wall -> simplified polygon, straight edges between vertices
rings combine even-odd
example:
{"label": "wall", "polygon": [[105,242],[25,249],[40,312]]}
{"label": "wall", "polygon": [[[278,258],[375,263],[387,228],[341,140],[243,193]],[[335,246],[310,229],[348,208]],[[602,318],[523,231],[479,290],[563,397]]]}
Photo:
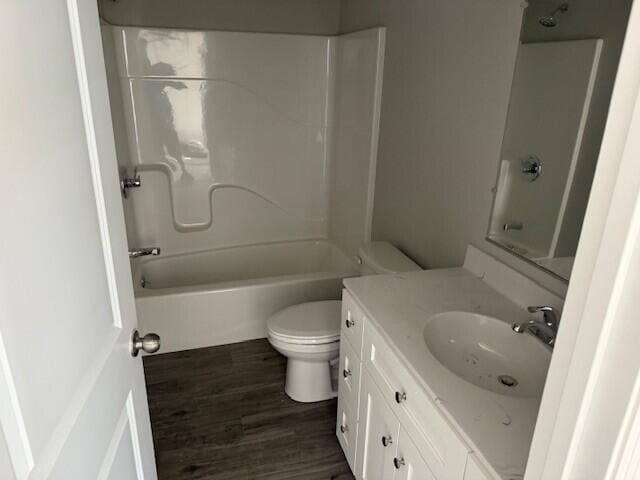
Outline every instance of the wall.
{"label": "wall", "polygon": [[385,67],[373,227],[374,238],[391,241],[424,267],[443,267],[462,264],[466,247],[471,242],[482,242],[487,228],[497,167],[521,25],[522,8],[520,2],[512,0],[344,0],[341,22],[341,31],[350,31],[374,24],[384,25],[387,30]]}
{"label": "wall", "polygon": [[258,32],[295,33],[329,35],[338,33],[340,9],[340,0],[158,0],[98,0],[102,17],[109,23],[126,26],[144,26]]}

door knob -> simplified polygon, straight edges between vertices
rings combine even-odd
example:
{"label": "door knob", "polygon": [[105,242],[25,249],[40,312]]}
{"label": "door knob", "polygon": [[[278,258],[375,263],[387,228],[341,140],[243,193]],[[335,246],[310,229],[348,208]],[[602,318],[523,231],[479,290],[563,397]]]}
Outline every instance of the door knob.
{"label": "door knob", "polygon": [[132,335],[131,344],[131,356],[136,357],[141,349],[146,353],[154,353],[158,351],[160,347],[160,338],[157,334],[153,333],[148,334],[143,337],[140,337],[138,330],[134,330]]}

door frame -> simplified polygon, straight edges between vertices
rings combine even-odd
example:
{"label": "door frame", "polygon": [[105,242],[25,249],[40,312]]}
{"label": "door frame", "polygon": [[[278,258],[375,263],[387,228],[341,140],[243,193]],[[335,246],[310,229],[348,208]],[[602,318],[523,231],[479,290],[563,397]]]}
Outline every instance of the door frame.
{"label": "door frame", "polygon": [[637,0],[632,7],[600,153],[562,317],[562,325],[550,367],[532,443],[525,479],[633,478],[640,462],[640,380],[638,373],[640,350],[636,336],[632,335],[633,321],[628,312],[633,305],[640,312],[640,293],[637,288],[640,271],[640,102],[640,9]]}

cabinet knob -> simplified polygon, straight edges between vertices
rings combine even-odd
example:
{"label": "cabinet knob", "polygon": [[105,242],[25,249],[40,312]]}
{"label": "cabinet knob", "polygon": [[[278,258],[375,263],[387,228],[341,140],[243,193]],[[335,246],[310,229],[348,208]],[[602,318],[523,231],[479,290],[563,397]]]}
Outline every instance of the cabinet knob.
{"label": "cabinet knob", "polygon": [[355,325],[355,321],[351,319],[347,318],[345,321],[345,324],[347,328],[350,328],[354,326]]}
{"label": "cabinet knob", "polygon": [[347,369],[344,369],[343,372],[343,377],[345,378],[349,378],[347,377],[351,376],[351,371]]}
{"label": "cabinet knob", "polygon": [[393,461],[395,469],[399,469],[406,464],[404,458],[399,458],[395,457]]}
{"label": "cabinet knob", "polygon": [[382,436],[382,440],[381,438],[382,444],[385,448],[386,447],[393,443],[392,438],[390,435],[388,436]]}
{"label": "cabinet knob", "polygon": [[341,424],[340,426],[340,430],[343,434],[347,432],[348,431],[348,427],[344,424]]}
{"label": "cabinet knob", "polygon": [[400,404],[401,403],[404,401],[406,401],[407,397],[406,392],[400,392],[396,391],[395,394],[395,399],[396,403]]}

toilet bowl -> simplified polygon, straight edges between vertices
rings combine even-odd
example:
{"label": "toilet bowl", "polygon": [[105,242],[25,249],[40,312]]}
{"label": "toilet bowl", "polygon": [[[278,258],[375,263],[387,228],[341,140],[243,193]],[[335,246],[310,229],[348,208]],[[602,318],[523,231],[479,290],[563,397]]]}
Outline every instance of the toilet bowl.
{"label": "toilet bowl", "polygon": [[[304,303],[291,306],[276,313],[268,319],[268,339],[272,347],[287,358],[287,365],[285,391],[292,399],[301,402],[315,402],[335,397],[337,393],[332,387],[331,366],[339,357],[341,300],[329,300]],[[361,275],[397,273],[414,270],[421,270],[421,268],[388,242],[371,242],[360,249],[357,259],[360,266]]]}
{"label": "toilet bowl", "polygon": [[336,395],[332,387],[330,361],[338,357],[339,353],[341,302],[333,300],[304,303],[292,306],[278,312],[268,320],[268,338],[270,343],[276,350],[287,358],[285,390],[288,396],[299,402],[312,402],[329,399]]}

